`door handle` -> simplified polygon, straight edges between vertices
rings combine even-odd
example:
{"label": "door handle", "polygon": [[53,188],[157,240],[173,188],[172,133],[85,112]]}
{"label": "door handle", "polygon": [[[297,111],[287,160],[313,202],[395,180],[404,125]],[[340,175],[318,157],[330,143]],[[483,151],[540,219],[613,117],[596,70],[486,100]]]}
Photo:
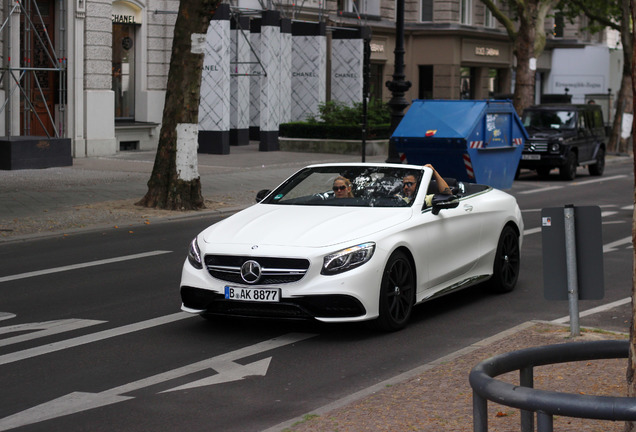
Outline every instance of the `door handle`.
{"label": "door handle", "polygon": [[468,204],[465,204],[464,207],[464,211],[467,212],[472,212],[473,208],[473,206]]}

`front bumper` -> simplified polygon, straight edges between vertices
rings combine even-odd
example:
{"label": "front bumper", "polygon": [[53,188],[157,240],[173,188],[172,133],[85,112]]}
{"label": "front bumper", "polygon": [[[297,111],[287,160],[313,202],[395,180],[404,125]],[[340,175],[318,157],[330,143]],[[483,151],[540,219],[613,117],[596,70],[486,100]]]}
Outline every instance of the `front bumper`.
{"label": "front bumper", "polygon": [[[547,168],[551,168],[563,166],[566,162],[565,156],[561,154],[535,153],[523,153],[522,158],[519,163],[520,168],[528,169]],[[534,156],[539,155],[541,159],[528,160],[530,159],[523,159],[524,155],[532,155]]]}
{"label": "front bumper", "polygon": [[318,295],[312,295],[290,298],[281,298],[280,302],[273,303],[226,300],[223,295],[206,289],[183,286],[181,288],[182,307],[184,311],[206,315],[212,315],[290,319],[342,319],[360,317],[366,315],[366,311],[361,302],[352,296],[336,294]]}

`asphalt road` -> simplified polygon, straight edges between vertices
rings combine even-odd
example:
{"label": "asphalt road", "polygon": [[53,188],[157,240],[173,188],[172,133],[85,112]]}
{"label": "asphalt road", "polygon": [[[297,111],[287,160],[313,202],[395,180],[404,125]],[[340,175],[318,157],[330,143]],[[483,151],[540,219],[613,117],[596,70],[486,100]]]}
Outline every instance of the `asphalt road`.
{"label": "asphalt road", "polygon": [[[121,231],[95,232],[0,245],[0,430],[41,431],[150,431],[185,430],[261,431],[395,376],[516,325],[534,319],[553,320],[568,316],[568,302],[546,301],[543,296],[541,208],[569,205],[602,207],[605,293],[603,300],[579,302],[581,312],[598,307],[602,311],[581,318],[581,324],[628,331],[629,304],[623,303],[631,294],[633,187],[632,164],[609,164],[603,178],[589,177],[582,168],[576,181],[541,180],[526,171],[510,192],[517,197],[524,216],[526,233],[522,253],[522,271],[516,291],[503,295],[491,295],[475,288],[418,306],[407,329],[389,334],[375,332],[362,325],[330,325],[249,320],[224,320],[212,323],[179,312],[178,282],[187,247],[193,235],[215,220],[199,218],[139,227],[132,232]],[[602,306],[615,301],[619,305],[605,310]]]}

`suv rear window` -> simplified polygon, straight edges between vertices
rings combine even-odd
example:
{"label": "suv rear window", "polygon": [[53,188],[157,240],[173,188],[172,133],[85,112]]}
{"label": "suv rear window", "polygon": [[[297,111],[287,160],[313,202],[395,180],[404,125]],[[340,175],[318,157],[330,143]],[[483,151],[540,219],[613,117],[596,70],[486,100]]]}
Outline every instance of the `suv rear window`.
{"label": "suv rear window", "polygon": [[523,115],[523,119],[522,119],[524,127],[529,128],[533,127],[539,129],[576,129],[577,125],[576,118],[576,112],[572,110],[526,110]]}

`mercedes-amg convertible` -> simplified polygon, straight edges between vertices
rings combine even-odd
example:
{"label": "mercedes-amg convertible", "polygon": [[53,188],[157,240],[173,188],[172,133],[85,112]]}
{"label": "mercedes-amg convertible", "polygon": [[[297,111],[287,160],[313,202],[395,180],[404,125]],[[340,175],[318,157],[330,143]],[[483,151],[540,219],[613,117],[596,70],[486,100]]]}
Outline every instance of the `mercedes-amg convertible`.
{"label": "mercedes-amg convertible", "polygon": [[518,279],[523,228],[521,213],[514,196],[488,186],[445,179],[450,191],[441,192],[431,168],[409,164],[313,164],[300,170],[276,188],[259,192],[257,203],[205,229],[192,241],[183,269],[180,287],[183,310],[207,317],[222,315],[228,316],[319,320],[325,322],[371,321],[380,329],[391,331],[405,327],[416,304],[480,283],[486,284],[493,292],[513,291]]}

